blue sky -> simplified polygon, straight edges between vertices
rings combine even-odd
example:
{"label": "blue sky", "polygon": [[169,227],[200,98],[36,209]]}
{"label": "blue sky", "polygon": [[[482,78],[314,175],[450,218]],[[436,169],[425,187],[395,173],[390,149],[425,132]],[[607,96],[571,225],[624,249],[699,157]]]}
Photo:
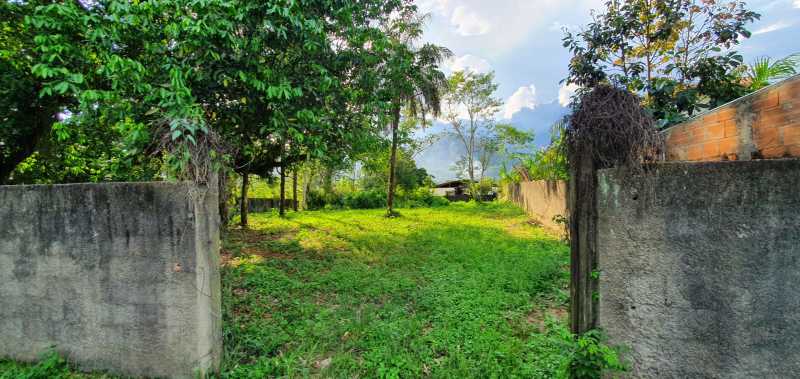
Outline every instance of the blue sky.
{"label": "blue sky", "polygon": [[[588,22],[591,9],[600,9],[605,0],[417,0],[418,7],[431,14],[424,40],[446,46],[452,50],[456,56],[447,66],[453,69],[471,68],[481,70],[495,70],[500,87],[497,95],[508,103],[502,114],[509,116],[522,108],[557,100],[560,91],[559,81],[566,76],[569,53],[561,46],[562,26],[574,30]],[[762,14],[762,19],[749,27],[755,35],[738,48],[748,61],[762,55],[781,57],[800,51],[800,0],[760,0],[748,2],[749,8]]]}
{"label": "blue sky", "polygon": [[[445,65],[446,71],[461,70],[494,71],[499,85],[497,96],[506,102],[499,117],[509,119],[517,128],[535,132],[538,145],[547,144],[549,126],[566,111],[559,104],[566,105],[571,91],[558,83],[566,76],[570,54],[562,46],[563,26],[575,32],[589,21],[591,9],[602,9],[605,0],[416,0],[418,6],[431,16],[423,40],[448,47],[456,55]],[[759,0],[748,2],[748,7],[762,15],[761,19],[749,27],[754,36],[744,41],[737,49],[748,62],[759,56],[783,57],[800,51],[800,0]],[[433,174],[437,182],[456,177],[451,167],[463,150],[455,140],[444,138],[416,157],[417,164]],[[438,122],[431,132],[440,132],[448,129],[447,125]]]}

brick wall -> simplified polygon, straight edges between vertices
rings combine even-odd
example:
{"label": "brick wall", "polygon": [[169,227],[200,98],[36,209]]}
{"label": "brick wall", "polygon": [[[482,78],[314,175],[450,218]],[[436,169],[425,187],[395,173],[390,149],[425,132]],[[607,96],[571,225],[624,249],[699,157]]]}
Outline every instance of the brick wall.
{"label": "brick wall", "polygon": [[800,157],[800,76],[796,76],[743,97],[688,121],[665,130],[667,145],[667,159],[674,161],[702,161],[768,159],[791,157]]}

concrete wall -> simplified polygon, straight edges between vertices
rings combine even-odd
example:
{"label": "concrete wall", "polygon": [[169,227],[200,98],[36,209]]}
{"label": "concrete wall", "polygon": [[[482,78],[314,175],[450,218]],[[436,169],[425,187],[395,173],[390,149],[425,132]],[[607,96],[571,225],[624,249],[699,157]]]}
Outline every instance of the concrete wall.
{"label": "concrete wall", "polygon": [[515,184],[510,184],[505,187],[504,198],[516,204],[521,207],[532,217],[541,222],[543,226],[558,233],[564,233],[565,229],[565,225],[554,222],[554,217],[559,216],[565,217],[568,215],[566,203],[567,201],[567,186],[565,181],[545,181],[539,181],[523,182]]}
{"label": "concrete wall", "polygon": [[110,183],[44,186],[0,186],[0,356],[18,360],[35,360],[52,347],[85,370],[108,370],[114,373],[139,377],[190,377],[218,368],[221,352],[220,288],[218,265],[219,239],[216,190],[186,184],[150,183]]}
{"label": "concrete wall", "polygon": [[680,163],[662,164],[645,177],[633,178],[619,171],[604,170],[599,173],[598,208],[598,241],[600,304],[599,323],[614,343],[630,348],[627,356],[633,363],[632,378],[795,378],[800,372],[800,183],[800,160],[765,160],[748,162]]}
{"label": "concrete wall", "polygon": [[800,75],[794,77],[746,96],[696,117],[684,123],[671,127],[665,131],[668,160],[679,161],[749,160],[755,158],[773,158],[800,157]]}

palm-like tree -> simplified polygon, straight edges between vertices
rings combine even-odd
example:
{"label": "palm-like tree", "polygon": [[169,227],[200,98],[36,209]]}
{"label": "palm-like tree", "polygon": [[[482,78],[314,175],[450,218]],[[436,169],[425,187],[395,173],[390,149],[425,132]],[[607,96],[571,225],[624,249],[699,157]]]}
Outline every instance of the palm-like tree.
{"label": "palm-like tree", "polygon": [[800,52],[781,59],[775,60],[769,57],[761,57],[754,60],[752,64],[745,66],[744,78],[749,84],[750,90],[757,90],[767,86],[776,81],[790,77],[800,72]]}
{"label": "palm-like tree", "polygon": [[382,88],[389,107],[390,124],[392,144],[391,148],[387,202],[387,215],[391,217],[395,214],[393,209],[396,180],[395,176],[398,142],[398,130],[403,108],[407,109],[407,115],[422,120],[423,125],[427,114],[438,116],[441,110],[442,97],[447,81],[446,75],[439,69],[439,65],[453,54],[447,48],[427,43],[417,48],[414,43],[421,37],[425,18],[417,13],[414,6],[388,24],[386,31],[390,41],[390,48],[381,69],[383,73]]}

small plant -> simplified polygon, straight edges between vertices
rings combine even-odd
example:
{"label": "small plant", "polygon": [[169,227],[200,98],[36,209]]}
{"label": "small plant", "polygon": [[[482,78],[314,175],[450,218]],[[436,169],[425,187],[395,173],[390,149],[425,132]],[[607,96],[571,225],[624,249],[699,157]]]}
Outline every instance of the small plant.
{"label": "small plant", "polygon": [[571,379],[597,379],[605,377],[609,373],[627,371],[627,368],[621,360],[617,351],[613,348],[603,343],[605,339],[604,334],[598,330],[590,330],[577,338],[569,362],[568,370]]}

